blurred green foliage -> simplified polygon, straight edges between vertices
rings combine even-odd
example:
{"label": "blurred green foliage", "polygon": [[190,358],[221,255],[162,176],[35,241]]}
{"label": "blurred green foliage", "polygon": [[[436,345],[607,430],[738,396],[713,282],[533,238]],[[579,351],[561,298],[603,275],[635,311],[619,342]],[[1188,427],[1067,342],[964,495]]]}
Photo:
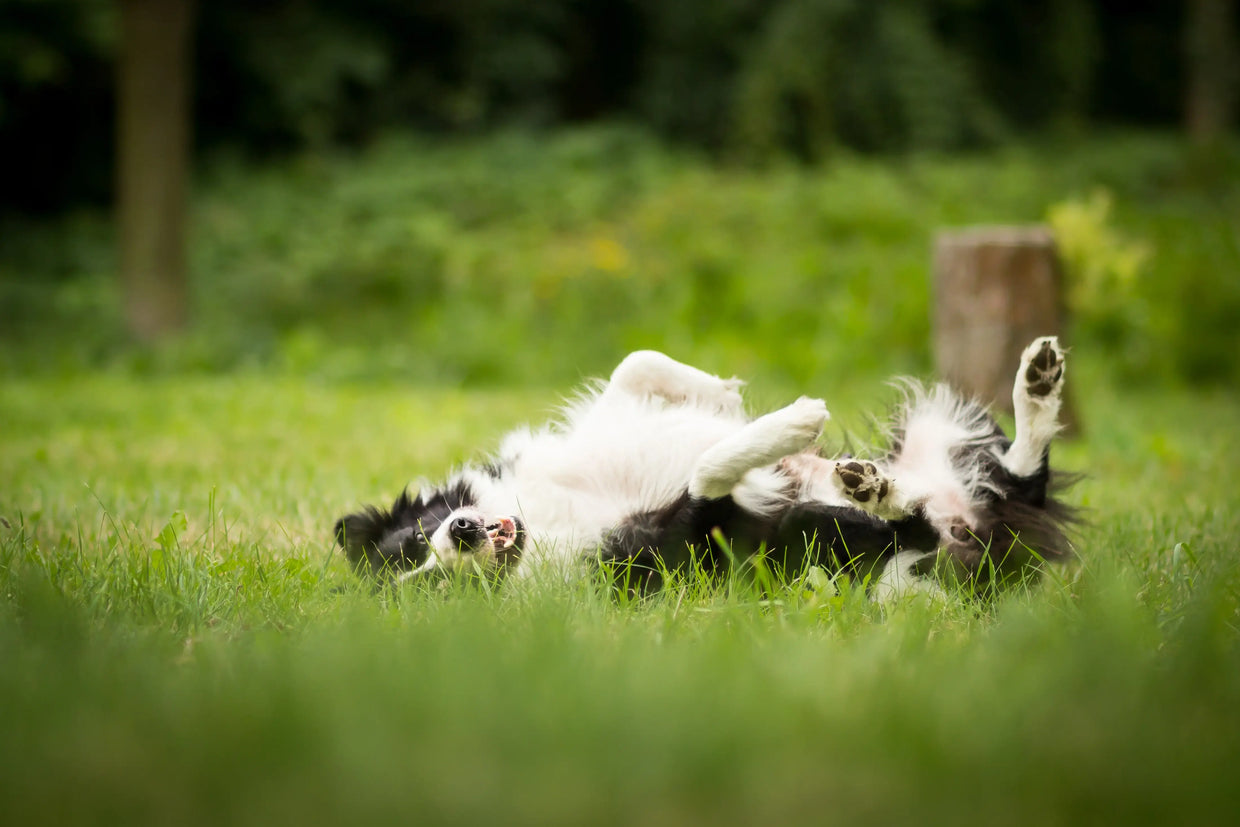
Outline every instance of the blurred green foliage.
{"label": "blurred green foliage", "polygon": [[204,178],[193,210],[194,323],[188,335],[151,350],[125,342],[115,281],[111,231],[105,215],[82,211],[52,223],[9,219],[0,228],[0,363],[8,374],[103,366],[145,371],[285,370],[337,378],[394,377],[419,382],[561,384],[609,370],[624,352],[656,347],[719,371],[768,376],[797,385],[929,370],[930,245],[937,229],[958,224],[1050,221],[1059,230],[1069,264],[1074,317],[1070,341],[1090,347],[1123,381],[1234,381],[1240,377],[1240,185],[1235,152],[1207,179],[1180,142],[1130,133],[948,158],[913,157],[894,163],[842,156],[821,169],[781,163],[763,170],[721,167],[672,149],[639,130],[616,127],[541,133],[512,131],[468,142],[392,136],[362,153],[312,152],[260,167],[237,157],[217,156]]}
{"label": "blurred green foliage", "polygon": [[1070,199],[1051,206],[1048,211],[1048,221],[1054,231],[1059,250],[1072,277],[1069,281],[1068,304],[1075,312],[1093,316],[1106,309],[1108,305],[1122,304],[1132,296],[1134,283],[1144,270],[1150,254],[1148,245],[1122,236],[1111,227],[1112,196],[1106,189],[1097,189],[1082,199]]}
{"label": "blurred green foliage", "polygon": [[1095,337],[1113,351],[1147,351],[1140,341],[1149,336],[1149,291],[1140,289],[1139,280],[1148,277],[1151,248],[1147,243],[1124,236],[1115,229],[1112,216],[1114,198],[1107,189],[1097,189],[1085,197],[1073,198],[1051,205],[1048,211],[1048,222],[1052,228],[1068,275],[1065,302],[1073,316],[1086,320]]}

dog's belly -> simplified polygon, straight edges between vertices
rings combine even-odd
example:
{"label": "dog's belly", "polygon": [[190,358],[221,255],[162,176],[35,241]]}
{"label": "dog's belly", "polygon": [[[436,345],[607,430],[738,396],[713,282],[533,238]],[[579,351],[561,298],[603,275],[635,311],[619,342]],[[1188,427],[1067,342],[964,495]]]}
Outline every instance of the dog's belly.
{"label": "dog's belly", "polygon": [[673,406],[647,400],[623,399],[576,409],[562,428],[526,435],[507,447],[511,462],[505,503],[487,502],[484,509],[502,513],[509,507],[524,518],[535,548],[526,550],[534,557],[571,557],[598,544],[605,532],[630,514],[664,506],[683,494],[697,461],[706,450],[744,426],[746,420],[739,414],[723,414],[688,406]]}

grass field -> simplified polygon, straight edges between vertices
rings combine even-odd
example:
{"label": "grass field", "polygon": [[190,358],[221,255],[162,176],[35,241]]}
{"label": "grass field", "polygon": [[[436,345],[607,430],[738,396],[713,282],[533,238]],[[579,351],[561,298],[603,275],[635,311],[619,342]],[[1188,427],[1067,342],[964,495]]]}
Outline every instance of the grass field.
{"label": "grass field", "polygon": [[[308,156],[259,168],[221,158],[206,165],[194,207],[194,327],[181,338],[151,349],[124,341],[107,217],[90,211],[49,222],[0,219],[0,818],[10,824],[693,824],[697,823],[1236,824],[1240,813],[1240,443],[1240,343],[1240,175],[1240,151],[1205,169],[1174,140],[1114,135],[1076,145],[1015,148],[970,158],[837,159],[822,168],[718,169],[620,129],[448,144],[396,138],[358,155]],[[758,409],[807,393],[824,396],[833,412],[824,440],[867,439],[866,417],[892,401],[882,376],[929,370],[928,245],[941,225],[1057,221],[1072,268],[1071,388],[1084,429],[1055,449],[1059,466],[1089,475],[1069,496],[1090,515],[1076,540],[1080,559],[1034,586],[985,603],[956,600],[875,606],[854,586],[757,592],[746,582],[670,591],[640,606],[603,599],[589,583],[526,583],[497,590],[371,592],[348,571],[328,536],[335,518],[363,503],[390,500],[412,477],[440,475],[520,422],[540,419],[581,374],[607,371],[629,348],[659,347],[717,373],[745,375]]]}
{"label": "grass field", "polygon": [[[332,519],[359,501],[387,498],[414,472],[434,473],[493,440],[506,425],[543,414],[555,390],[474,392],[318,384],[255,377],[134,379],[123,375],[10,381],[0,393],[5,431],[0,499],[0,709],[0,808],[13,823],[529,823],[741,823],[772,820],[880,824],[903,820],[989,824],[1096,822],[1229,823],[1240,813],[1235,767],[1240,755],[1240,570],[1235,397],[1220,393],[1118,391],[1094,379],[1100,360],[1084,358],[1075,373],[1086,438],[1062,446],[1062,464],[1092,475],[1073,494],[1095,520],[1079,537],[1081,562],[1039,586],[988,605],[907,603],[880,609],[849,589],[838,595],[788,590],[764,602],[741,584],[709,594],[668,594],[648,606],[617,606],[584,587],[560,584],[485,592],[371,594],[357,584],[328,543]],[[836,440],[884,395],[878,388],[840,397],[826,440]]]}

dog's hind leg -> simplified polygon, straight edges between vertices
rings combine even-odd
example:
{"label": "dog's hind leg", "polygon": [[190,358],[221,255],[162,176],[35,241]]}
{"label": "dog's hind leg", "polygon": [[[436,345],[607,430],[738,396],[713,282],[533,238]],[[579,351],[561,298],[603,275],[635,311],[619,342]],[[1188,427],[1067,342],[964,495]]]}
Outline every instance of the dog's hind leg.
{"label": "dog's hind leg", "polygon": [[1016,423],[1015,437],[1011,445],[1000,458],[1001,465],[1017,477],[1030,477],[1045,471],[1050,443],[1061,428],[1058,418],[1061,404],[1065,367],[1065,353],[1060,347],[1056,336],[1038,338],[1024,350],[1015,380],[1013,395]]}
{"label": "dog's hind leg", "polygon": [[906,496],[894,480],[874,462],[854,459],[837,460],[824,458],[811,453],[798,453],[780,460],[780,469],[797,482],[801,500],[852,506],[885,520],[897,520],[915,513],[918,502]]}
{"label": "dog's hind leg", "polygon": [[913,594],[927,595],[933,599],[942,599],[947,597],[947,593],[937,581],[919,570],[931,571],[936,554],[931,552],[901,550],[887,560],[883,568],[871,585],[870,594],[877,603],[891,603],[902,597]]}
{"label": "dog's hind leg", "polygon": [[693,403],[726,412],[740,412],[742,408],[740,389],[744,383],[737,378],[723,379],[675,360],[657,351],[645,350],[631,353],[614,369],[604,394],[623,393],[638,396],[657,396],[674,403]]}
{"label": "dog's hind leg", "polygon": [[829,415],[823,400],[803,397],[789,406],[761,417],[747,424],[739,431],[713,446],[700,457],[690,478],[689,493],[693,498],[714,499],[728,496],[748,471],[775,463],[787,456],[804,450],[818,438]]}

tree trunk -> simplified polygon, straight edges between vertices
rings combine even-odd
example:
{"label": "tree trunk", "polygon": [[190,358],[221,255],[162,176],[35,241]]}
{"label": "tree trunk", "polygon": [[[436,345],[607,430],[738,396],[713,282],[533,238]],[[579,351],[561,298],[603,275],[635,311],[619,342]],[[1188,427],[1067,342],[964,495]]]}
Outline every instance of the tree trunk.
{"label": "tree trunk", "polygon": [[[934,345],[938,372],[955,388],[995,408],[1011,413],[1013,384],[1022,350],[1037,337],[1062,334],[1064,316],[1062,298],[1063,269],[1052,232],[1044,226],[980,227],[940,233],[934,243]],[[1074,427],[1075,419],[1066,398],[1061,414],[1062,421]]]}
{"label": "tree trunk", "polygon": [[118,71],[118,141],[117,176],[120,272],[127,324],[132,335],[142,341],[152,341],[184,328],[188,313],[185,241],[190,132],[190,39],[194,9],[194,0],[120,0],[121,48]]}
{"label": "tree trunk", "polygon": [[1237,82],[1240,65],[1235,40],[1234,0],[1188,0],[1184,34],[1187,80],[1185,103],[1186,128],[1191,139],[1198,144],[1212,143],[1222,137],[1233,124],[1236,111]]}

